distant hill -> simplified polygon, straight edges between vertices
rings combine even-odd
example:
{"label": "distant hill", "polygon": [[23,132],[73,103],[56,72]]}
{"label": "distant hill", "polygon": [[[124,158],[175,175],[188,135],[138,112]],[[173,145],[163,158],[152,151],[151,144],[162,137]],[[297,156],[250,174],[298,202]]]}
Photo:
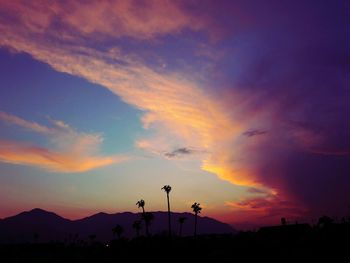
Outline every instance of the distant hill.
{"label": "distant hill", "polygon": [[[54,213],[37,208],[30,211],[21,213],[17,215],[0,220],[0,243],[7,243],[38,242],[61,241],[87,240],[90,235],[96,235],[96,240],[106,242],[113,238],[112,232],[112,228],[117,224],[121,225],[124,229],[123,237],[131,238],[135,236],[135,231],[132,227],[132,223],[136,220],[140,219],[141,213],[133,213],[127,212],[112,214],[100,213],[78,220],[72,220],[66,219]],[[198,234],[215,234],[232,233],[237,232],[229,225],[208,217],[198,217],[198,225],[197,230]],[[183,225],[182,236],[188,236],[193,234],[194,220],[194,215],[190,213],[172,213],[172,231],[177,234],[179,231],[178,217],[186,217],[187,219]],[[167,212],[153,212],[154,218],[150,227],[150,234],[156,234],[167,233]],[[141,234],[144,234],[144,225],[142,225]]]}

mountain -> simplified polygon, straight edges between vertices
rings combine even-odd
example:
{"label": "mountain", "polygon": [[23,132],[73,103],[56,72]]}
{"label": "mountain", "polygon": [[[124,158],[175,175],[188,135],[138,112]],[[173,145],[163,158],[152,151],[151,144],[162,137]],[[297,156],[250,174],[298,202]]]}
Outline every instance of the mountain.
{"label": "mountain", "polygon": [[[90,235],[96,235],[96,240],[106,242],[113,239],[112,228],[117,224],[121,225],[124,229],[123,236],[130,238],[135,237],[135,232],[132,226],[133,221],[140,219],[141,213],[133,213],[127,212],[112,214],[100,213],[78,220],[72,220],[66,219],[54,213],[37,208],[30,211],[21,213],[17,215],[0,220],[0,243],[44,242],[55,241],[62,241],[87,240]],[[233,233],[236,231],[229,225],[208,217],[198,217],[198,223],[197,230],[198,234],[214,234]],[[183,225],[182,236],[188,236],[193,234],[194,220],[194,215],[189,213],[172,213],[172,229],[174,233],[179,233],[178,217],[184,217],[188,218]],[[150,234],[156,234],[167,233],[167,212],[161,212],[153,212],[154,218],[150,226]],[[141,234],[144,234],[144,225],[142,225]]]}
{"label": "mountain", "polygon": [[58,240],[63,239],[66,234],[70,224],[72,221],[61,217],[54,213],[50,212],[37,208],[27,212],[23,212],[15,216],[9,217],[4,219],[0,221],[0,242],[13,243],[29,242],[36,241],[40,238],[42,240]]}

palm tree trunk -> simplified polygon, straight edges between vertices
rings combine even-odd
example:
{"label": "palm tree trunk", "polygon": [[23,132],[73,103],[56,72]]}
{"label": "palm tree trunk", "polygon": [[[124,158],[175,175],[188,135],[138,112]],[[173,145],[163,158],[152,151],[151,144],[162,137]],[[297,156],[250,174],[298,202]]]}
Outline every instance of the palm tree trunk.
{"label": "palm tree trunk", "polygon": [[198,236],[197,235],[197,212],[195,215],[195,222],[194,233],[194,237]]}
{"label": "palm tree trunk", "polygon": [[167,193],[167,197],[168,211],[168,223],[169,237],[171,237],[171,219],[170,204],[169,197],[169,193]]}
{"label": "palm tree trunk", "polygon": [[149,235],[148,222],[145,217],[145,211],[144,207],[142,207],[143,213],[145,224],[146,235],[148,238]]}

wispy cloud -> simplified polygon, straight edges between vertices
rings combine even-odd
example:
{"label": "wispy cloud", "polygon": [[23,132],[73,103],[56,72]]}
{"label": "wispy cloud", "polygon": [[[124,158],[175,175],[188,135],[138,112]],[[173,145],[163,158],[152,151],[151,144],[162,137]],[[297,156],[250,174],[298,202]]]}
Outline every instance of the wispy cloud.
{"label": "wispy cloud", "polygon": [[176,158],[183,157],[188,155],[192,155],[201,152],[199,151],[191,148],[185,147],[181,147],[183,148],[178,148],[170,152],[165,152],[164,155],[165,156],[168,158]]}
{"label": "wispy cloud", "polygon": [[140,2],[136,0],[129,0],[127,1],[104,1],[68,2],[54,1],[49,4],[38,2],[1,1],[1,10],[2,10],[22,25],[27,30],[34,33],[42,33],[49,34],[59,27],[62,35],[67,40],[75,39],[75,35],[87,37],[96,37],[103,38],[110,37],[115,38],[128,37],[142,40],[147,39],[152,39],[157,36],[172,33],[178,33],[185,29],[190,29],[196,31],[201,30],[210,22],[208,17],[201,19],[191,14],[186,7],[191,4],[181,1],[153,0]]}
{"label": "wispy cloud", "polygon": [[267,133],[267,131],[263,130],[253,129],[251,129],[246,131],[242,134],[248,137],[254,137],[252,136],[262,135]]}
{"label": "wispy cloud", "polygon": [[268,194],[264,196],[254,197],[248,198],[236,201],[229,201],[225,202],[225,205],[230,208],[230,209],[239,213],[246,213],[245,217],[252,217],[259,218],[261,224],[268,223],[274,223],[279,222],[279,220],[282,216],[291,219],[297,219],[301,215],[305,215],[308,211],[301,205],[292,201],[283,198],[281,195]]}
{"label": "wispy cloud", "polygon": [[247,192],[253,194],[267,194],[267,191],[266,190],[252,187],[250,188],[248,188]]}
{"label": "wispy cloud", "polygon": [[11,141],[0,141],[0,161],[7,163],[32,166],[42,168],[51,172],[70,173],[75,173],[84,172],[101,167],[121,162],[127,159],[120,156],[91,156],[85,153],[80,155],[76,152],[56,152],[48,149],[24,143]]}
{"label": "wispy cloud", "polygon": [[25,142],[6,140],[1,140],[0,145],[0,161],[8,163],[35,166],[51,171],[57,172],[70,173],[83,172],[100,167],[117,163],[124,161],[127,158],[123,156],[104,156],[99,153],[100,145],[104,139],[100,134],[96,134],[79,132],[62,121],[50,119],[51,127],[29,121],[13,115],[4,112],[0,112],[0,121],[19,126],[27,130],[41,134],[47,139],[50,144],[50,148],[41,147],[31,143]]}
{"label": "wispy cloud", "polygon": [[31,122],[18,117],[4,112],[0,111],[0,119],[1,121],[17,125],[22,127],[39,133],[48,134],[54,132],[54,130],[47,127],[39,124],[35,122]]}

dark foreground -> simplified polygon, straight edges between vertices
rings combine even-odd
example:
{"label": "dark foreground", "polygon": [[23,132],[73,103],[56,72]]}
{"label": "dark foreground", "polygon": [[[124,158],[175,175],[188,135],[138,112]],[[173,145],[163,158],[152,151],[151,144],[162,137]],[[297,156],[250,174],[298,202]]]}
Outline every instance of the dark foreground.
{"label": "dark foreground", "polygon": [[349,224],[343,225],[338,224],[323,228],[316,228],[296,226],[266,228],[256,232],[241,232],[235,235],[216,235],[200,236],[196,238],[169,238],[162,236],[157,236],[150,238],[143,237],[131,240],[121,239],[112,241],[108,245],[91,241],[84,244],[47,243],[43,244],[37,243],[17,245],[2,245],[0,248],[1,262],[127,262],[133,262],[137,260],[148,262],[180,262],[192,260],[196,262],[240,262],[244,260],[277,260],[282,261],[307,260],[312,262],[327,259],[333,262],[348,262],[350,249],[350,237]]}

